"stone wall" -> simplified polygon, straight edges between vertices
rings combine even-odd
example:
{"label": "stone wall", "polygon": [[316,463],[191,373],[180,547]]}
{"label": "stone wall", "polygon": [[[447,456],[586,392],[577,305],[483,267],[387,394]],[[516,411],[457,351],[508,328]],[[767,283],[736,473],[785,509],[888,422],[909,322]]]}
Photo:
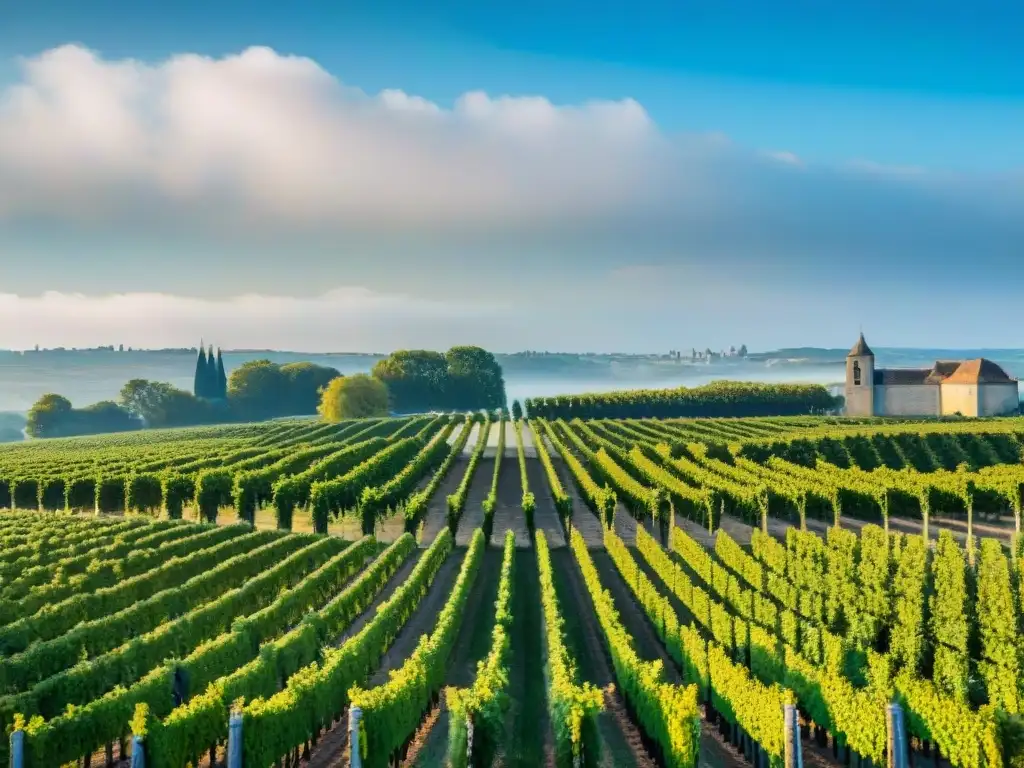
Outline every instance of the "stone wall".
{"label": "stone wall", "polygon": [[1009,383],[991,384],[981,385],[979,401],[980,415],[989,416],[998,416],[1016,412],[1020,405],[1017,381]]}
{"label": "stone wall", "polygon": [[979,415],[979,401],[978,388],[976,384],[945,383],[941,385],[942,409],[942,415],[954,415],[958,414],[967,417],[975,417]]}
{"label": "stone wall", "polygon": [[875,414],[882,416],[937,416],[940,412],[940,386],[925,384],[923,385],[883,385],[874,387]]}

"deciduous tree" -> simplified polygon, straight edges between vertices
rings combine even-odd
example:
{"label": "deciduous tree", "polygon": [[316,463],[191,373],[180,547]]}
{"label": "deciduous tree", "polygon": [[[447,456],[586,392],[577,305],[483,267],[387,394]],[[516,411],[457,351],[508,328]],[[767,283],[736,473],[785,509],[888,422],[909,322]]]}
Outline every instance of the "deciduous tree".
{"label": "deciduous tree", "polygon": [[82,409],[74,409],[67,398],[54,394],[48,394],[40,398],[29,412],[26,430],[31,437],[61,437],[134,430],[141,428],[142,423],[130,412],[116,403],[109,401],[100,402]]}
{"label": "deciduous tree", "polygon": [[323,390],[329,383],[342,375],[335,368],[317,365],[309,362],[298,362],[281,366],[281,372],[286,376],[289,393],[287,401],[287,415],[316,415]]}
{"label": "deciduous tree", "polygon": [[449,408],[463,410],[492,409],[505,406],[505,391],[502,371],[492,354],[478,347],[453,347],[445,354],[423,350],[401,350],[378,362],[371,373],[387,385],[393,410],[400,413],[419,412]]}
{"label": "deciduous tree", "polygon": [[142,421],[148,427],[157,428],[162,427],[195,425],[213,421],[217,415],[215,409],[208,403],[187,392],[165,382],[154,382],[143,379],[132,379],[121,389],[119,400],[121,406]]}
{"label": "deciduous tree", "polygon": [[344,419],[387,416],[389,407],[389,397],[387,388],[382,381],[366,374],[357,374],[350,376],[337,378],[331,381],[323,392],[319,413],[326,421],[337,422]]}
{"label": "deciduous tree", "polygon": [[449,385],[452,407],[463,409],[480,409],[502,408],[506,406],[505,385],[502,370],[492,353],[476,346],[458,346],[450,349],[445,355],[448,365]]}
{"label": "deciduous tree", "polygon": [[30,437],[52,437],[60,435],[66,427],[73,408],[71,402],[66,398],[57,394],[50,393],[42,395],[29,411],[26,431]]}
{"label": "deciduous tree", "polygon": [[372,375],[386,384],[391,400],[392,409],[400,413],[417,412],[446,407],[450,397],[447,391],[448,375],[448,363],[443,354],[425,350],[399,350],[377,363],[372,370]]}
{"label": "deciduous tree", "polygon": [[285,411],[283,404],[288,400],[288,377],[282,372],[281,367],[265,359],[245,363],[231,373],[228,385],[228,396],[233,410],[241,419],[258,420],[284,415]]}

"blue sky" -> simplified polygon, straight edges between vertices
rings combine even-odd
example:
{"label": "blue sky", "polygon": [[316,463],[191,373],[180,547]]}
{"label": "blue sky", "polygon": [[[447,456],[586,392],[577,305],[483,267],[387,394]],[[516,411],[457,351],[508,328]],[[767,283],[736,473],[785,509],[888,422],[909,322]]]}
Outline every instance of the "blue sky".
{"label": "blue sky", "polygon": [[[105,332],[117,307],[159,292],[170,313],[159,328],[136,327],[138,335],[183,333],[186,308],[215,315],[240,346],[253,345],[262,327],[239,307],[184,304],[252,293],[293,300],[282,312],[305,317],[304,298],[359,287],[360,321],[334,333],[296,321],[294,347],[334,349],[473,341],[504,349],[543,346],[552,322],[563,332],[558,348],[642,349],[746,343],[752,347],[843,344],[862,324],[882,346],[1018,346],[1014,327],[935,308],[1015,304],[1024,284],[1018,266],[1024,246],[1024,57],[1024,10],[1009,3],[632,2],[366,3],[179,2],[163,10],[113,0],[85,3],[37,1],[7,13],[0,35],[0,127],[41,164],[12,166],[23,181],[0,195],[0,307],[36,325],[0,323],[0,346]],[[398,118],[393,99],[371,131],[394,140],[382,146],[355,143],[341,115],[379,107],[386,88],[425,100],[445,113],[445,127]],[[166,65],[189,53],[220,62],[253,46],[271,48],[266,57],[243,58],[249,75],[186,79],[187,68]],[[501,102],[503,95],[544,97],[557,112]],[[72,146],[57,129],[78,122],[95,140]],[[412,313],[406,325],[379,316],[398,299]],[[70,43],[92,52],[93,61],[46,54]],[[256,159],[219,160],[247,142],[260,149]],[[215,134],[225,143],[197,148],[181,139]],[[119,79],[126,59],[137,60],[131,86]],[[210,81],[222,88],[211,107],[201,96]],[[286,56],[306,57],[318,70],[288,65]],[[88,311],[65,297],[75,292],[87,293]],[[73,307],[97,320],[69,324]],[[466,104],[465,94],[479,91],[491,100]],[[166,117],[171,102],[191,116]],[[304,179],[321,167],[333,179]],[[283,93],[266,83],[290,77]],[[346,186],[346,173],[358,174],[359,187]],[[563,307],[577,320],[558,322]],[[483,300],[496,284],[504,295]],[[118,305],[106,294],[129,293]]]}

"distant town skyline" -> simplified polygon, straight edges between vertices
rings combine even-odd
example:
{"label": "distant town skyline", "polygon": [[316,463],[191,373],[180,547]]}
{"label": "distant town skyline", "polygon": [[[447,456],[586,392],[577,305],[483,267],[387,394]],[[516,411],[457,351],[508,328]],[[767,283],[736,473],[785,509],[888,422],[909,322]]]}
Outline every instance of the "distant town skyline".
{"label": "distant town skyline", "polygon": [[710,8],[647,0],[619,10],[570,1],[412,8],[406,3],[305,4],[300,10],[266,2],[178,3],[171,12],[110,0],[84,7],[64,0],[40,0],[11,13],[0,30],[0,347],[93,346],[116,337],[135,347],[187,346],[200,328],[220,327],[225,346],[357,351],[476,344],[498,350],[541,348],[641,351],[677,348],[680,338],[701,338],[715,350],[741,337],[752,350],[796,346],[842,347],[855,328],[881,329],[892,347],[1013,348],[1024,343],[1009,316],[1024,289],[1019,263],[1024,234],[1024,65],[1015,48],[1024,35],[1024,11],[986,0],[968,7],[950,2],[770,4],[730,0]]}

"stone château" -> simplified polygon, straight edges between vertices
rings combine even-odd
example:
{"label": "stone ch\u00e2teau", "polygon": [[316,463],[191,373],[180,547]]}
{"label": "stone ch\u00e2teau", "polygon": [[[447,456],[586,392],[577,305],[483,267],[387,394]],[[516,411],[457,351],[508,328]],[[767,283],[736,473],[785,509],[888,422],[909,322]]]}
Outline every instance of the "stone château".
{"label": "stone ch\u00e2teau", "polygon": [[937,361],[931,368],[911,369],[900,368],[886,369],[876,368],[874,355],[862,334],[847,356],[845,390],[846,412],[848,416],[936,416],[959,415],[970,417],[1007,415],[1019,411],[1018,381],[1008,375],[998,364],[984,358],[962,361]]}

